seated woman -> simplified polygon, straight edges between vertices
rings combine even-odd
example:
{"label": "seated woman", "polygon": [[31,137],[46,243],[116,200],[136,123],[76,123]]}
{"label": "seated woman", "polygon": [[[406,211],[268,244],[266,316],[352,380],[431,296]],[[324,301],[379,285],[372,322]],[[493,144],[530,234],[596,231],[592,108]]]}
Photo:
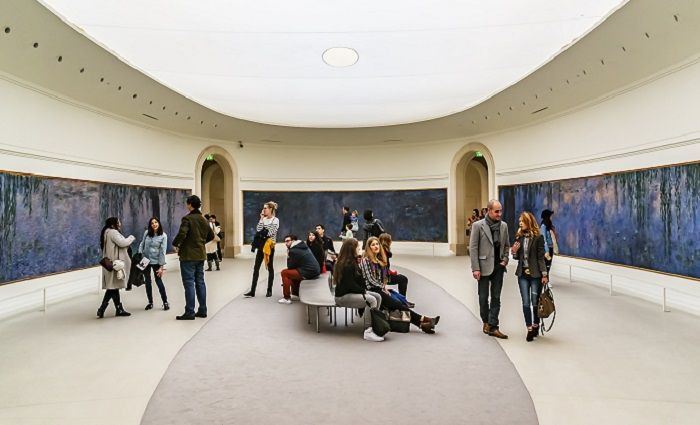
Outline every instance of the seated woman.
{"label": "seated woman", "polygon": [[[355,238],[345,239],[342,245],[333,272],[333,280],[336,284],[335,291],[335,300],[337,305],[342,307],[357,308],[364,308],[368,305],[373,308],[378,308],[381,303],[381,296],[375,293],[366,291],[364,280],[357,262],[357,257],[359,257],[359,243]],[[367,311],[364,315],[365,332],[364,330],[364,339],[377,342],[385,340],[384,338],[375,334],[371,326],[371,314]]]}
{"label": "seated woman", "polygon": [[382,249],[378,238],[373,236],[368,238],[364,255],[360,263],[360,267],[366,286],[367,290],[381,295],[381,303],[382,307],[388,310],[410,311],[411,323],[418,327],[424,332],[430,334],[435,333],[434,329],[439,320],[440,316],[433,318],[417,314],[408,307],[395,299],[391,296],[386,288],[386,284],[388,280],[388,269],[385,255]]}
{"label": "seated woman", "polygon": [[306,243],[309,248],[318,262],[322,274],[325,272],[325,252],[323,244],[323,241],[317,231],[310,231],[307,237]]}
{"label": "seated woman", "polygon": [[[400,274],[396,271],[390,269],[390,260],[392,257],[391,249],[392,239],[390,234],[386,233],[382,233],[379,237],[380,244],[385,253],[388,272],[388,278],[387,285],[398,285],[399,293],[405,297],[407,290],[408,278],[404,275]],[[407,301],[409,307],[413,307],[416,305]]]}
{"label": "seated woman", "polygon": [[548,285],[548,274],[545,261],[545,241],[533,215],[526,211],[519,216],[519,228],[515,236],[516,240],[511,248],[512,256],[519,262],[515,273],[518,277],[518,282],[522,300],[523,311],[525,322],[527,328],[526,341],[531,342],[538,334],[540,319],[537,313],[537,307],[542,289],[542,285]]}

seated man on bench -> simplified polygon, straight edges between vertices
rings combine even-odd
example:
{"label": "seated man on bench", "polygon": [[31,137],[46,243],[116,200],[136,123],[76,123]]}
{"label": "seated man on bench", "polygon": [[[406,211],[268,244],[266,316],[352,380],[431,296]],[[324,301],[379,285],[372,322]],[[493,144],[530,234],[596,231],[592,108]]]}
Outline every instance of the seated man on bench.
{"label": "seated man on bench", "polygon": [[277,302],[284,304],[291,304],[293,298],[298,299],[299,293],[299,286],[302,280],[316,279],[320,274],[320,268],[318,262],[304,241],[299,241],[296,235],[287,235],[284,239],[284,243],[288,250],[287,268],[282,270],[281,275],[283,283],[283,293],[284,297]]}

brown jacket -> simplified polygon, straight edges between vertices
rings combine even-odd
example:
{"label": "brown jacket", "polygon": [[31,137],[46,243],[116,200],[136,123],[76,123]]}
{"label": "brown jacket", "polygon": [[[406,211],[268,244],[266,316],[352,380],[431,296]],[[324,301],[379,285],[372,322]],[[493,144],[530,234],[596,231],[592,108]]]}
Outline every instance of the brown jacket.
{"label": "brown jacket", "polygon": [[205,244],[214,239],[214,233],[208,223],[199,210],[193,210],[182,219],[179,231],[173,242],[173,246],[178,248],[178,253],[181,261],[203,261],[207,259],[206,255]]}

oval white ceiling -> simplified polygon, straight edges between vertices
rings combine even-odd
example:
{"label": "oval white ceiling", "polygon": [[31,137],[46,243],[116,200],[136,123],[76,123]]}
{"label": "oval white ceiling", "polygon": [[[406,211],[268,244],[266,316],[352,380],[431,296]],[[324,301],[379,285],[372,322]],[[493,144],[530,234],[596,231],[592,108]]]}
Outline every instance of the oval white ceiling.
{"label": "oval white ceiling", "polygon": [[[301,127],[369,127],[417,122],[449,115],[472,107],[530,74],[596,25],[628,0],[382,0],[328,1],[173,0],[42,0],[50,9],[139,70],[206,107],[234,117],[262,123]],[[355,64],[348,65],[351,56],[339,56],[343,66],[331,66],[324,61],[324,53],[336,47],[356,51]]]}

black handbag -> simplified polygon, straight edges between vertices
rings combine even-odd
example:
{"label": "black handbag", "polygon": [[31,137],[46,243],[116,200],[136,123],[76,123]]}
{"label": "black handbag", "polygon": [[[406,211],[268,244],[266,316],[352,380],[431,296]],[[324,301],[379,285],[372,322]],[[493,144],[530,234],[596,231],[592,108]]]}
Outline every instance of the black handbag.
{"label": "black handbag", "polygon": [[371,319],[372,329],[375,334],[381,337],[387,334],[391,329],[388,316],[386,312],[370,306],[366,299],[365,295],[363,293],[363,297],[369,309],[371,315]]}
{"label": "black handbag", "polygon": [[103,257],[99,262],[100,265],[105,269],[110,272],[114,271],[113,270],[113,263],[111,259],[107,257]]}
{"label": "black handbag", "polygon": [[140,270],[137,266],[144,256],[140,253],[135,253],[131,258],[131,265],[129,279],[127,286],[128,287],[134,286],[139,287],[145,284],[145,280],[144,271]]}
{"label": "black handbag", "polygon": [[410,311],[393,310],[388,313],[388,321],[392,332],[402,333],[406,333],[410,332]]}
{"label": "black handbag", "polygon": [[540,328],[542,334],[550,331],[553,325],[556,315],[556,309],[554,301],[553,294],[549,285],[544,285],[542,292],[540,296],[537,308],[538,316],[541,319],[552,317],[551,323],[547,327],[543,319]]}

